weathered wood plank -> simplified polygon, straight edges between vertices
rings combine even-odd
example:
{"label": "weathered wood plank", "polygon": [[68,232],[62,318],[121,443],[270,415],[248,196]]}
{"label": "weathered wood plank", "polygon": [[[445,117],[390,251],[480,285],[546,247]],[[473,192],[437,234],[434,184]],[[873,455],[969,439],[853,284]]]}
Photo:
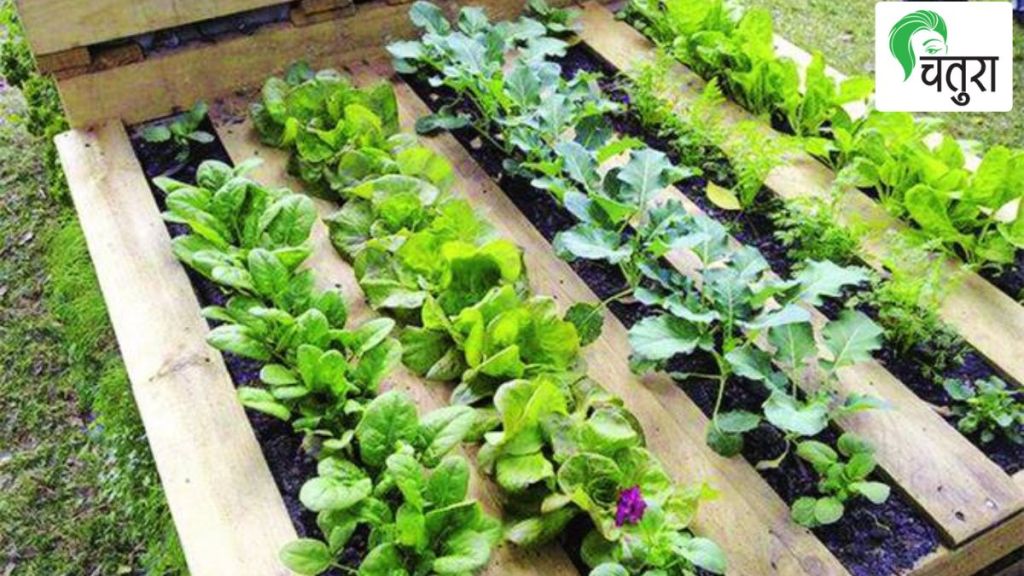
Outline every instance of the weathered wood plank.
{"label": "weathered wood plank", "polygon": [[[233,161],[238,162],[255,156],[263,159],[264,163],[254,171],[253,178],[264,184],[274,186],[286,186],[298,192],[303,189],[301,182],[288,176],[286,170],[288,158],[287,152],[262,145],[250,121],[240,123],[216,121],[216,130]],[[350,323],[356,325],[372,318],[376,315],[368,306],[350,265],[341,258],[330,243],[326,226],[319,219],[313,229],[314,252],[306,266],[314,268],[320,289],[335,287],[342,291],[349,305]],[[496,550],[485,573],[491,576],[510,575],[556,576],[575,574],[576,570],[563,551],[554,545],[530,551],[506,545]],[[444,386],[425,382],[399,365],[385,380],[383,387],[403,390],[415,400],[422,413],[448,405]],[[472,495],[480,500],[488,511],[500,517],[501,506],[498,488],[480,476],[474,467],[471,488]],[[322,218],[337,211],[338,206],[331,202],[318,198],[313,199]]]}
{"label": "weathered wood plank", "polygon": [[204,342],[208,328],[186,274],[170,250],[170,238],[122,124],[112,121],[92,132],[70,131],[57,137],[56,142],[80,220],[161,480],[192,574],[218,576],[229,574],[280,575],[289,573],[278,562],[277,550],[296,535],[220,354]]}
{"label": "weathered wood plank", "polygon": [[[626,328],[613,316],[607,315],[602,336],[584,351],[591,375],[610,391],[620,396],[644,425],[650,449],[659,456],[672,476],[683,484],[709,481],[720,493],[719,499],[707,504],[699,515],[694,529],[723,545],[735,574],[846,574],[846,570],[811,533],[789,521],[788,508],[746,461],[724,458],[712,453],[703,443],[707,420],[696,405],[665,374],[638,379],[628,368],[629,345]],[[574,302],[599,300],[567,264],[555,256],[550,245],[452,136],[444,134],[423,142],[451,160],[459,176],[456,190],[504,234],[523,246],[531,283],[538,293],[552,296],[563,309]],[[414,120],[429,111],[408,86],[397,82],[401,120],[410,131]]]}
{"label": "weathered wood plank", "polygon": [[[977,274],[961,272],[957,263],[947,260],[943,269],[949,288],[940,310],[940,317],[1000,370],[1016,382],[1024,382],[1024,354],[1020,353],[1020,342],[1024,341],[1024,307]],[[614,19],[613,15],[600,5],[589,3],[584,8],[581,36],[588,45],[618,69],[628,72],[636,62],[653,58],[653,45],[639,33],[626,24]],[[808,196],[824,196],[830,193],[835,181],[835,174],[807,154],[794,152],[787,158],[787,162],[769,174],[764,184],[782,198],[787,199]],[[880,205],[858,190],[846,189],[841,196],[837,210],[838,218],[845,223],[865,223],[873,229],[905,230],[907,225],[889,215]],[[676,64],[672,70],[672,97],[683,109],[698,97],[704,85],[702,80],[682,65]],[[879,270],[884,268],[883,262],[892,255],[890,242],[879,235],[868,235],[861,244],[861,253],[867,263]],[[728,101],[721,109],[723,122],[732,124],[751,119],[750,114]],[[765,123],[765,133],[774,134]]]}
{"label": "weathered wood plank", "polygon": [[35,54],[47,54],[182,25],[281,3],[281,0],[178,0],[171,2],[164,0],[136,0],[129,2],[118,0],[17,0],[17,5],[31,48]]}
{"label": "weathered wood plank", "polygon": [[[1024,513],[1019,513],[975,539],[955,549],[943,547],[921,560],[911,573],[912,576],[963,576],[977,574],[983,569],[1014,551],[1024,547]],[[1015,573],[1010,571],[1008,575],[1019,576],[1019,572]]]}
{"label": "weathered wood plank", "polygon": [[[304,60],[315,68],[338,67],[370,57],[384,55],[384,44],[397,39],[414,35],[415,31],[408,17],[409,5],[389,5],[385,0],[374,0],[356,6],[352,22],[358,22],[357,26],[341,25],[333,19],[300,27],[289,24],[268,25],[247,36],[239,36],[148,58],[142,62],[64,79],[58,85],[69,122],[72,127],[82,127],[118,117],[128,123],[136,123],[171,113],[177,108],[188,108],[198,99],[210,99],[260,84],[269,76],[282,73],[293,61]],[[496,20],[513,18],[524,9],[522,0],[480,0],[472,3],[486,8],[489,15]],[[448,13],[453,14],[460,3],[469,4],[463,0],[451,0],[445,4]],[[569,0],[554,0],[551,5],[567,4]]]}

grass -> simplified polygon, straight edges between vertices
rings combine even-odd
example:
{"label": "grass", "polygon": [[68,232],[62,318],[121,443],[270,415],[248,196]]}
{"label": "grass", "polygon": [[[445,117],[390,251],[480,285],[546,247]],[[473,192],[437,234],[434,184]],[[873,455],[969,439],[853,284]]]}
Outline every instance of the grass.
{"label": "grass", "polygon": [[[0,574],[32,576],[146,574],[184,574],[184,562],[93,270],[80,228],[68,203],[49,136],[64,125],[56,111],[52,85],[28,68],[16,26],[7,29],[0,44],[5,76],[24,90],[18,90],[0,81]],[[9,3],[0,2],[0,16],[11,27]]]}
{"label": "grass", "polygon": [[[833,0],[749,0],[745,5],[768,8],[773,14],[777,33],[805,49],[812,47],[822,51],[829,63],[838,70],[848,74],[862,73],[874,75],[874,20],[875,2],[864,0],[837,2]],[[1014,62],[1015,68],[1014,109],[1007,113],[952,113],[939,115],[946,123],[947,129],[959,138],[979,141],[987,145],[1001,144],[1024,148],[1024,24],[1014,22]]]}

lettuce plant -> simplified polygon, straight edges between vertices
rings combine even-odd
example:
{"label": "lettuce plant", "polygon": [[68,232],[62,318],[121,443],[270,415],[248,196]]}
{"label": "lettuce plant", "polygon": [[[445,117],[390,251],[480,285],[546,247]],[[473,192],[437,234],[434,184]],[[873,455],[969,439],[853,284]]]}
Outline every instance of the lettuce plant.
{"label": "lettuce plant", "polygon": [[141,133],[141,137],[147,142],[154,144],[165,144],[172,147],[175,153],[175,159],[181,167],[187,162],[192,154],[192,144],[210,144],[215,140],[214,136],[200,128],[208,113],[208,107],[204,101],[198,101],[193,107],[169,122],[163,122],[146,127]]}
{"label": "lettuce plant", "polygon": [[864,76],[855,76],[838,83],[825,73],[826,64],[820,52],[815,53],[806,71],[803,87],[795,61],[778,57],[774,51],[771,13],[762,9],[741,10],[726,0],[631,0],[624,15],[642,31],[705,79],[717,79],[727,91],[755,115],[768,114],[784,118],[797,136],[818,136],[829,124],[849,119],[842,105],[867,99],[873,89],[873,80]]}

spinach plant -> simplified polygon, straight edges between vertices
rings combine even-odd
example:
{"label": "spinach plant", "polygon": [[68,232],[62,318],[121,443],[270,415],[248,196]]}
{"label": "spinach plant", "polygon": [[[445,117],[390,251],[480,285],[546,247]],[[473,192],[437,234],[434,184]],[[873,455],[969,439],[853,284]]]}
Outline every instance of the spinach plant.
{"label": "spinach plant", "polygon": [[334,567],[345,567],[336,561],[360,527],[369,528],[369,551],[359,567],[358,574],[468,574],[483,568],[501,537],[501,523],[484,513],[479,503],[467,498],[471,470],[463,457],[452,454],[470,432],[474,421],[473,409],[458,406],[439,409],[420,418],[411,399],[398,392],[386,392],[370,402],[353,432],[359,448],[320,460],[316,477],[304,483],[299,497],[305,507],[317,513],[317,522],[324,539],[303,538],[288,544],[280,554],[285,565],[299,574],[315,575]]}
{"label": "spinach plant", "polygon": [[844,504],[853,497],[863,497],[876,504],[884,503],[890,495],[890,487],[883,483],[867,479],[876,467],[872,448],[862,440],[849,433],[845,433],[837,440],[838,453],[826,444],[811,440],[799,442],[796,452],[800,458],[809,462],[821,477],[817,487],[823,495],[819,497],[804,496],[795,501],[791,510],[792,517],[797,523],[811,528],[834,523],[841,518],[845,510]]}
{"label": "spinach plant", "polygon": [[200,126],[208,114],[208,107],[205,102],[199,101],[189,110],[179,115],[169,122],[163,122],[146,127],[141,134],[142,138],[147,142],[155,144],[168,144],[175,151],[175,160],[180,164],[186,163],[192,155],[192,143],[209,144],[215,140],[214,136],[208,132],[201,130]]}

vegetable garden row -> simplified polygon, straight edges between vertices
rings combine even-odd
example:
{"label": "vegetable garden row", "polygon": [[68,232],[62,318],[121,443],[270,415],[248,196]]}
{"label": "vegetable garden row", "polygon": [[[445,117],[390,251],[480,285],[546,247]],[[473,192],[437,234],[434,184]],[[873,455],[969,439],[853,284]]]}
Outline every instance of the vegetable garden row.
{"label": "vegetable garden row", "polygon": [[198,574],[423,574],[969,574],[995,562],[1024,544],[1024,375],[1022,285],[1024,152],[994,145],[976,160],[933,122],[870,109],[871,80],[841,77],[823,63],[774,38],[768,12],[733,12],[722,0],[632,0],[618,15],[593,2],[571,11],[535,1],[519,19],[493,22],[482,7],[449,10],[421,1],[406,9],[419,36],[387,45],[390,60],[340,61],[345,73],[295,64],[254,92],[237,92],[184,114],[125,127],[117,120],[57,140],[190,566]]}

